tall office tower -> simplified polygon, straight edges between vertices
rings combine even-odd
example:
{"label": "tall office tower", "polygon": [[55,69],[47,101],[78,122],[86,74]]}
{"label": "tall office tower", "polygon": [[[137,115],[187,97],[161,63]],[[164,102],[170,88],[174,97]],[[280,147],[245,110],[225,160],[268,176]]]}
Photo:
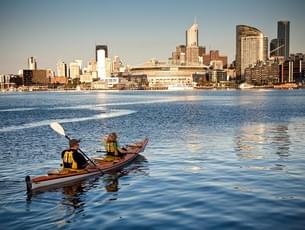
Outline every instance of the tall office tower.
{"label": "tall office tower", "polygon": [[108,49],[106,45],[97,45],[96,48],[96,54],[97,70],[99,79],[101,80],[106,78],[106,58],[108,58]]}
{"label": "tall office tower", "polygon": [[58,61],[56,66],[57,68],[57,76],[62,76],[67,77],[68,75],[68,73],[67,64],[60,60],[61,61]]}
{"label": "tall office tower", "polygon": [[249,65],[254,64],[258,61],[263,61],[266,57],[264,46],[265,48],[266,39],[264,39],[264,34],[259,30],[253,27],[245,25],[237,25],[236,28],[236,73],[239,78],[244,81],[244,72],[245,68],[249,67]]}
{"label": "tall office tower", "polygon": [[269,51],[268,47],[269,43],[268,45],[268,37],[266,36],[264,36],[263,44],[264,48],[263,59],[265,61],[267,61],[269,57],[268,54],[268,49]]}
{"label": "tall office tower", "polygon": [[69,71],[70,75],[69,73],[70,78],[74,79],[76,78],[80,78],[81,71],[81,67],[79,63],[77,62],[71,62],[69,65]]}
{"label": "tall office tower", "polygon": [[31,70],[36,70],[37,68],[37,62],[35,57],[32,57],[28,58],[28,69]]}
{"label": "tall office tower", "polygon": [[286,60],[289,56],[289,52],[290,52],[289,48],[290,44],[290,22],[288,21],[278,21],[278,28],[277,37],[279,40],[282,46],[279,50],[279,56],[284,56]]}
{"label": "tall office tower", "polygon": [[198,29],[198,25],[197,23],[193,23],[193,24],[186,32],[186,46],[189,47],[198,47],[199,43],[198,45],[198,39],[199,41],[198,36],[199,36]]}
{"label": "tall office tower", "polygon": [[200,46],[199,45],[199,36],[198,25],[197,23],[193,23],[193,24],[186,32],[186,43],[185,60],[187,65],[196,65],[200,64],[200,58],[198,57],[202,57],[205,53],[205,48]]}

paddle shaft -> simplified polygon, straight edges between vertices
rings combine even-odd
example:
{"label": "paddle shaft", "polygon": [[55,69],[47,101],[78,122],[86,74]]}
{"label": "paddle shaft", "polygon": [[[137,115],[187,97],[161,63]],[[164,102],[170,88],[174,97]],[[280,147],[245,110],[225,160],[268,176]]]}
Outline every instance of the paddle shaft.
{"label": "paddle shaft", "polygon": [[[83,152],[80,148],[78,148],[79,152],[81,152],[82,155],[86,158],[88,159],[86,160],[89,160],[95,167],[99,169],[95,163]],[[70,141],[71,140],[69,136],[65,135],[66,138]]]}

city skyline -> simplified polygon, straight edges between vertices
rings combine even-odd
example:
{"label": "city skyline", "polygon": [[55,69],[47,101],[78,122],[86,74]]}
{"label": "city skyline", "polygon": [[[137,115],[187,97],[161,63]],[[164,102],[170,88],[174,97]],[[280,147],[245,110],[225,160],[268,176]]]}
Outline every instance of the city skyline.
{"label": "city skyline", "polygon": [[290,21],[290,53],[300,52],[305,53],[305,48],[303,42],[305,38],[304,24],[305,18],[302,11],[305,5],[305,1],[296,0],[290,1],[239,1],[241,0],[212,2],[194,0],[186,2],[178,1],[143,1],[133,0],[116,4],[112,2],[92,0],[86,1],[40,1],[36,0],[22,1],[11,1],[5,0],[0,2],[0,27],[1,31],[0,54],[0,73],[16,73],[20,69],[27,68],[27,59],[31,56],[36,57],[38,68],[50,68],[56,71],[56,64],[60,59],[68,63],[76,59],[82,59],[85,65],[90,59],[95,59],[95,45],[104,44],[108,46],[110,57],[118,55],[125,64],[140,65],[150,58],[166,60],[170,57],[171,52],[177,45],[185,44],[185,30],[189,28],[195,20],[199,27],[199,46],[205,46],[207,52],[213,49],[217,49],[223,54],[228,56],[230,64],[235,58],[235,32],[236,25],[247,25],[255,27],[262,31],[270,39],[277,37],[277,21],[284,20]]}

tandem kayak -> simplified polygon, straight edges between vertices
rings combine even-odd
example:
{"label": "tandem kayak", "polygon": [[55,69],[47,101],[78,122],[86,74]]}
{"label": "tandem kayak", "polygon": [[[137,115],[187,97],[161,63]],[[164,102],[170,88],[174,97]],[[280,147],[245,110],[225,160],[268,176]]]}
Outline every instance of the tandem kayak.
{"label": "tandem kayak", "polygon": [[89,177],[100,175],[107,173],[111,173],[119,170],[130,163],[138,156],[140,152],[144,151],[145,148],[148,141],[147,137],[144,140],[128,145],[127,148],[128,153],[121,157],[110,157],[106,156],[93,158],[94,163],[95,161],[96,167],[94,168],[90,168],[79,170],[66,169],[54,170],[47,173],[49,174],[32,178],[30,176],[26,176],[25,180],[26,182],[27,192],[30,193],[37,191],[47,190],[48,189],[58,187],[62,187],[69,184],[73,184],[74,182],[82,180]]}

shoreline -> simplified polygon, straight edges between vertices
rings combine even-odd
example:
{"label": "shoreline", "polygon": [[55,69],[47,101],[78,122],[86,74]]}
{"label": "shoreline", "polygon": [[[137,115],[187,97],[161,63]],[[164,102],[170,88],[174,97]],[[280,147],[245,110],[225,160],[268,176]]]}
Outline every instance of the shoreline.
{"label": "shoreline", "polygon": [[270,90],[300,90],[305,89],[304,85],[301,87],[258,87],[248,88],[240,89],[242,88],[218,87],[204,87],[189,89],[183,90],[179,90],[157,89],[106,89],[81,89],[83,90],[75,89],[34,89],[30,90],[10,89],[2,89],[0,90],[0,94],[3,93],[3,94],[10,93],[22,93],[43,92],[113,92],[134,91],[149,91],[154,92],[154,91],[158,92],[162,91],[163,92],[180,92],[201,91],[233,91],[237,90],[242,91],[249,91]]}

